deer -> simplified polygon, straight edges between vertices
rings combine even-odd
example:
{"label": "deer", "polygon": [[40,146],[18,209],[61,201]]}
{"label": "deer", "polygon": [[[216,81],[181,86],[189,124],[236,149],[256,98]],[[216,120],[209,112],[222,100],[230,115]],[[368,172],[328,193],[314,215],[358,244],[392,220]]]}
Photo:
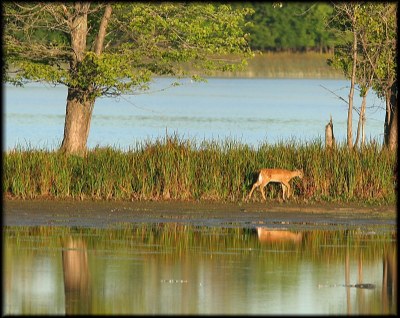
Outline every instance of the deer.
{"label": "deer", "polygon": [[[251,198],[254,190],[258,187],[260,187],[260,191],[265,202],[266,200],[264,191],[264,187],[270,182],[274,182],[281,183],[283,194],[283,199],[284,201],[289,198],[291,194],[290,192],[291,188],[289,182],[292,179],[296,177],[303,178],[303,170],[294,170],[294,171],[283,169],[261,169],[259,173],[257,181],[253,185],[251,190],[248,196],[247,200]],[[286,198],[284,197],[286,193]]]}

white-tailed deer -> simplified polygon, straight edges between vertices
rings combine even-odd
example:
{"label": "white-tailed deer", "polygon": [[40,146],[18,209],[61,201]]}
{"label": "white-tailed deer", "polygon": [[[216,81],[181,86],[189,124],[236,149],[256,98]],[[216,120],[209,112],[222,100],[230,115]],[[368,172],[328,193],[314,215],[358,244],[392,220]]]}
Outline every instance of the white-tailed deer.
{"label": "white-tailed deer", "polygon": [[[289,182],[292,178],[297,177],[303,178],[303,170],[296,170],[292,171],[283,169],[262,169],[259,173],[258,180],[254,183],[250,192],[247,199],[250,199],[255,188],[260,187],[260,191],[264,200],[266,201],[266,199],[264,191],[264,187],[270,182],[276,182],[281,183],[283,194],[283,201],[290,197],[291,193],[290,192],[291,188]],[[288,194],[285,199],[285,193]]]}

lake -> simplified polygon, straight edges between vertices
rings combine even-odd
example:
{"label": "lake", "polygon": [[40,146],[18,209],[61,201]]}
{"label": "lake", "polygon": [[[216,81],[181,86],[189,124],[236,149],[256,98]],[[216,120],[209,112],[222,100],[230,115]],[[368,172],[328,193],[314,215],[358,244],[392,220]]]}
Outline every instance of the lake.
{"label": "lake", "polygon": [[[335,138],[340,142],[345,141],[347,125],[347,105],[335,96],[331,91],[347,99],[349,82],[344,80],[305,79],[209,78],[207,82],[193,82],[187,79],[179,81],[181,86],[169,87],[177,80],[169,78],[155,78],[149,92],[136,95],[125,95],[115,99],[107,98],[98,99],[95,105],[87,147],[110,146],[126,150],[135,147],[138,142],[163,138],[167,135],[177,134],[181,137],[197,141],[233,139],[256,147],[264,142],[273,143],[295,139],[301,142],[322,138],[324,140],[325,127],[332,114]],[[67,89],[61,86],[53,87],[36,83],[32,83],[23,88],[5,85],[4,104],[5,133],[4,146],[8,151],[18,145],[29,148],[52,149],[58,148],[62,141],[64,124]],[[384,112],[384,103],[370,92],[367,104],[366,135],[367,139],[383,140]],[[358,115],[354,111],[353,118],[353,134],[355,138]],[[356,92],[355,104],[358,108],[361,104],[361,100]]]}
{"label": "lake", "polygon": [[293,230],[255,225],[244,228],[199,226],[172,222],[153,224],[120,224],[104,229],[55,226],[5,226],[3,230],[4,253],[3,268],[3,314],[11,315],[118,314],[314,314],[342,315],[347,314],[397,314],[397,242],[395,232],[379,230],[375,228],[331,230]]}
{"label": "lake", "polygon": [[[51,222],[33,227],[46,213],[41,209],[33,222],[22,215],[29,212],[19,209],[26,226],[3,226],[3,315],[86,314],[291,314],[397,314],[397,231],[375,228],[370,214],[365,227],[346,219],[333,229],[285,228],[286,222],[245,222],[246,226],[206,226],[171,222],[147,223],[146,217],[130,224],[112,224],[108,227],[97,227],[94,215],[89,227],[76,226],[70,222],[87,214],[72,215],[77,211],[51,209]],[[156,78],[148,93],[111,99],[103,98],[96,101],[88,144],[89,148],[107,146],[128,149],[143,141],[152,140],[174,134],[199,141],[233,139],[256,147],[264,142],[273,143],[288,140],[306,141],[324,137],[325,126],[332,114],[336,140],[345,141],[347,106],[321,85],[345,98],[348,93],[348,82],[341,80],[210,78],[206,84],[182,80],[180,86],[168,88],[174,79]],[[4,147],[8,150],[18,145],[29,148],[52,149],[58,148],[62,141],[67,91],[65,87],[52,87],[30,83],[24,89],[5,85],[4,108],[5,130]],[[383,102],[371,93],[368,99],[366,137],[382,139],[384,116]],[[68,213],[68,223],[57,222],[57,214]],[[303,224],[304,214],[295,217]],[[354,133],[358,117],[354,112]],[[360,105],[360,99],[356,97],[356,105]]]}

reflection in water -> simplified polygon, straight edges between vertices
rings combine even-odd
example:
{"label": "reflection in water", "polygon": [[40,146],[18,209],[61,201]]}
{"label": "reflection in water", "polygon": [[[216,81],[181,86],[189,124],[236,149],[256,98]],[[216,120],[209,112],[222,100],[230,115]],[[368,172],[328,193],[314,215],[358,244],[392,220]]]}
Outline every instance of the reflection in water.
{"label": "reflection in water", "polygon": [[302,239],[302,233],[297,233],[285,230],[276,230],[270,229],[263,227],[257,227],[257,232],[259,240],[261,243],[272,242],[283,242],[288,241],[286,242],[300,243]]}
{"label": "reflection in water", "polygon": [[353,311],[351,309],[350,294],[350,287],[348,287],[350,284],[350,261],[349,250],[350,249],[346,248],[345,265],[345,280],[346,290],[347,310],[347,314],[349,314]]}
{"label": "reflection in water", "polygon": [[89,273],[86,242],[79,238],[73,238],[72,236],[68,236],[63,242],[62,258],[65,296],[65,304],[66,314],[86,314],[90,313],[90,296]]}
{"label": "reflection in water", "polygon": [[224,228],[202,227],[170,223],[152,225],[123,225],[116,229],[87,229],[56,227],[5,227],[3,236],[5,251],[4,271],[5,283],[4,314],[236,314],[397,314],[397,241],[388,233],[374,234],[357,231],[334,231],[312,230],[298,232],[264,228]]}
{"label": "reflection in water", "polygon": [[382,295],[382,304],[383,308],[382,312],[386,314],[395,312],[397,305],[397,256],[394,250],[386,250],[383,257],[383,272]]}

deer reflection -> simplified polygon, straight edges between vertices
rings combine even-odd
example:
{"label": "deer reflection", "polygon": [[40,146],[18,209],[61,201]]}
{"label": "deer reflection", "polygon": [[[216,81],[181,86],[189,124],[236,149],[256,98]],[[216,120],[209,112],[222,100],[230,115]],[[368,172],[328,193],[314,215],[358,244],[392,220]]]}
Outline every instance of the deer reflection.
{"label": "deer reflection", "polygon": [[68,238],[64,239],[62,244],[63,246],[62,257],[64,280],[66,314],[80,314],[89,313],[90,305],[90,296],[89,281],[90,281],[88,265],[87,250],[86,242],[79,238],[74,238],[70,235]]}
{"label": "deer reflection", "polygon": [[274,242],[292,242],[297,244],[301,242],[302,238],[302,234],[301,232],[297,233],[285,230],[274,230],[264,227],[257,227],[257,230],[258,238],[261,243]]}

